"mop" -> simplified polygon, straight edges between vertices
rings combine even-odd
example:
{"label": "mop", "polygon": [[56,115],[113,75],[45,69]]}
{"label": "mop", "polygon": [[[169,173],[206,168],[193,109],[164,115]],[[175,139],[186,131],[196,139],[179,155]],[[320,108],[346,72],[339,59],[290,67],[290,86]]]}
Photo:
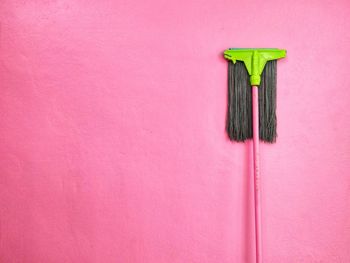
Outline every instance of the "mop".
{"label": "mop", "polygon": [[254,174],[254,195],[255,219],[256,263],[262,263],[262,247],[261,224],[261,189],[260,191],[259,139],[268,143],[272,143],[276,141],[276,128],[277,124],[276,115],[276,83],[277,65],[276,60],[286,56],[286,50],[276,49],[242,49],[235,48],[224,51],[224,57],[229,61],[228,72],[228,84],[229,88],[228,101],[228,109],[226,129],[229,137],[232,140],[240,142],[253,138]]}

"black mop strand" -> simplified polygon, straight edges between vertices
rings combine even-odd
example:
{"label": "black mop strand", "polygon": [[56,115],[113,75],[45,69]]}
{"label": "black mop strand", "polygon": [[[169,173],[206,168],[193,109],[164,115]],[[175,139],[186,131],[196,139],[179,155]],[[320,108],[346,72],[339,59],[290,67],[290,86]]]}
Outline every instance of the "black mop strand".
{"label": "black mop strand", "polygon": [[[252,91],[249,79],[249,75],[243,62],[237,61],[235,64],[229,61],[228,68],[228,107],[226,129],[230,139],[236,141],[244,141],[252,138]],[[277,64],[275,60],[266,63],[264,70],[261,76],[261,82],[259,88],[259,128],[260,140],[271,143],[275,142],[276,138],[276,84]]]}
{"label": "black mop strand", "polygon": [[232,61],[228,61],[228,102],[227,125],[227,131],[228,135],[231,140],[240,141],[244,141],[247,139],[252,138],[252,114],[251,103],[251,88],[249,80],[249,76],[247,71],[243,62],[238,61],[234,64]]}

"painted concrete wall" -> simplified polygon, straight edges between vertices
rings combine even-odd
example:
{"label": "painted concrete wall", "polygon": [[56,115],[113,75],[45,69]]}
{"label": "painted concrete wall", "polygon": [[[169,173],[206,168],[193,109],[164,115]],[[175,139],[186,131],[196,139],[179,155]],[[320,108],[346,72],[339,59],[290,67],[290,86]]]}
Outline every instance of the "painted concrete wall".
{"label": "painted concrete wall", "polygon": [[350,61],[350,3],[346,1],[248,1],[210,0],[151,1],[15,0],[1,0],[0,8],[0,261],[8,263],[116,262],[121,263],[254,263],[251,163],[250,144],[230,143],[225,134],[225,123],[227,92],[227,64],[222,57],[223,50],[229,47],[278,47],[288,49],[288,58],[278,63],[278,142],[273,145],[262,145],[263,237],[264,260],[269,263],[322,262],[350,262]]}

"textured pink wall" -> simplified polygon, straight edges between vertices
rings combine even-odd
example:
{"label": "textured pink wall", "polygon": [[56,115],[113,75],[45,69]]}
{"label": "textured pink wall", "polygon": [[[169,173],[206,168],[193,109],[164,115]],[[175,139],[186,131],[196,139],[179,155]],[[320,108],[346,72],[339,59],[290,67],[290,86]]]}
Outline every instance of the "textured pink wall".
{"label": "textured pink wall", "polygon": [[279,62],[278,89],[278,142],[274,145],[262,145],[263,237],[264,260],[270,263],[350,262],[350,73],[350,3],[346,1],[235,1],[223,0],[188,1],[123,1],[44,0],[38,1],[2,0],[0,6],[1,39],[0,50],[0,262],[13,263],[111,262],[126,263],[249,263],[254,261],[253,221],[250,170],[251,155],[249,144],[230,143],[224,133],[227,89],[227,64],[222,57],[222,51],[229,47],[278,47],[288,49],[288,58]]}

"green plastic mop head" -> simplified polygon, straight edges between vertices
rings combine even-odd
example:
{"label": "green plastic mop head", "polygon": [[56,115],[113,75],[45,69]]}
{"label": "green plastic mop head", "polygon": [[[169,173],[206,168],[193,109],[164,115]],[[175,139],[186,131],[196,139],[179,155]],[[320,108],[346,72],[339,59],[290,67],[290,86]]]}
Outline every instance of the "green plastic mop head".
{"label": "green plastic mop head", "polygon": [[228,70],[228,87],[229,89],[227,123],[226,128],[229,138],[236,141],[244,141],[252,138],[252,99],[251,86],[259,86],[259,136],[262,141],[273,143],[276,139],[276,128],[277,124],[276,115],[276,83],[277,65],[276,60],[286,56],[286,50],[276,49],[241,49],[235,48],[224,51],[224,57],[229,61]]}

